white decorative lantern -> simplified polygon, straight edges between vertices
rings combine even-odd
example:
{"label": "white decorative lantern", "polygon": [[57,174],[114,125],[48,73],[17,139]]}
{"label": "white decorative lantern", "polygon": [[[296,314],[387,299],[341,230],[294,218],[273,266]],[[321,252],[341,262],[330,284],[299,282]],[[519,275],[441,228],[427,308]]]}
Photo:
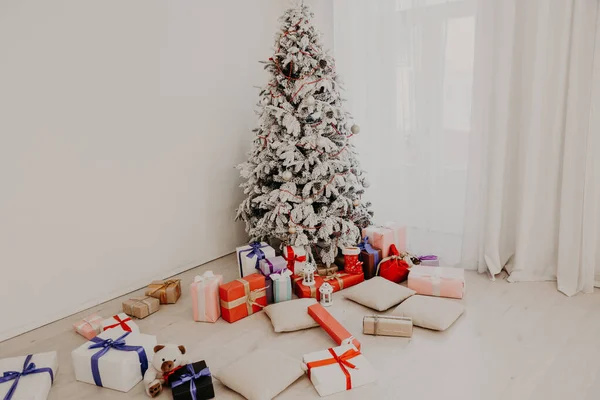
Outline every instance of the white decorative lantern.
{"label": "white decorative lantern", "polygon": [[327,307],[331,305],[332,305],[333,301],[333,288],[328,282],[324,282],[319,289],[320,295],[320,302],[322,306]]}
{"label": "white decorative lantern", "polygon": [[302,284],[305,286],[314,286],[315,284],[315,277],[316,267],[311,263],[306,263],[302,271],[303,275],[303,279]]}

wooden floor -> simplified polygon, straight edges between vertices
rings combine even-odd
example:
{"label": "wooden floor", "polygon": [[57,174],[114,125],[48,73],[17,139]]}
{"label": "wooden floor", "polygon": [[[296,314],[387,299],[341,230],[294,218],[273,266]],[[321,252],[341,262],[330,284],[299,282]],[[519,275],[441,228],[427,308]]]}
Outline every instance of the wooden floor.
{"label": "wooden floor", "polygon": [[[467,273],[466,313],[447,332],[439,333],[416,328],[413,339],[365,336],[361,334],[362,316],[372,314],[368,309],[336,296],[331,312],[363,343],[363,352],[380,374],[379,383],[329,397],[333,399],[456,399],[479,400],[562,399],[593,400],[600,399],[600,292],[568,298],[559,293],[552,282],[510,284],[502,279],[492,282],[484,275]],[[235,278],[236,262],[234,256],[227,256],[181,275],[185,286],[182,297],[176,305],[164,305],[156,314],[138,322],[143,333],[156,335],[160,343],[185,344],[192,359],[205,359],[212,371],[217,371],[240,356],[256,348],[268,347],[280,350],[300,359],[302,354],[332,346],[332,340],[319,328],[284,334],[275,334],[267,317],[262,312],[233,324],[220,320],[215,324],[197,323],[192,320],[190,298],[187,287],[194,275],[209,269],[222,273],[226,281]],[[4,342],[0,343],[0,358],[54,350],[59,352],[59,372],[49,398],[56,400],[87,399],[147,399],[141,383],[128,393],[121,393],[75,381],[71,364],[70,351],[84,342],[83,338],[73,332],[71,326],[74,321],[92,312],[108,316],[120,311],[121,303],[128,295]],[[282,399],[317,399],[318,395],[307,378],[303,376],[277,398]],[[215,381],[216,396],[220,399],[237,399],[242,398]],[[168,391],[159,398],[168,399],[172,396]]]}

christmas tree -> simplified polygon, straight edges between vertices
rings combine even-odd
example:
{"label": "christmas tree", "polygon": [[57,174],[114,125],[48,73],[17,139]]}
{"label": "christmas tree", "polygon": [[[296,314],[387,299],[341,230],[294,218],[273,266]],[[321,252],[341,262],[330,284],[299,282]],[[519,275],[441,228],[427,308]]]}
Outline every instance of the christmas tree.
{"label": "christmas tree", "polygon": [[359,133],[359,128],[343,109],[339,81],[337,77],[333,58],[323,50],[319,33],[310,22],[313,14],[308,6],[300,5],[285,12],[281,19],[281,31],[276,34],[275,53],[266,63],[265,68],[270,74],[269,83],[260,91],[259,116],[259,128],[254,130],[256,136],[247,161],[239,166],[246,197],[237,210],[237,218],[245,221],[247,234],[254,240],[279,239],[285,244],[317,249],[315,256],[326,265],[332,264],[339,248],[356,245],[360,238],[360,230],[371,223],[370,203],[360,201],[365,189],[369,185],[366,176],[360,167],[356,150],[348,139]]}

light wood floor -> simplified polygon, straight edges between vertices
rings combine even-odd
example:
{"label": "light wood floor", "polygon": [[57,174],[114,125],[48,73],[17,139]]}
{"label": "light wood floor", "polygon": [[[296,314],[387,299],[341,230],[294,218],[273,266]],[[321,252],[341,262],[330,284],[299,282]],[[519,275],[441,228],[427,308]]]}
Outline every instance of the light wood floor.
{"label": "light wood floor", "polygon": [[[552,282],[510,284],[501,279],[491,283],[485,275],[467,273],[466,313],[447,332],[439,333],[416,328],[412,339],[365,336],[361,334],[362,317],[371,313],[368,309],[336,296],[331,312],[363,343],[363,351],[380,374],[379,383],[329,397],[333,399],[434,399],[501,400],[542,399],[596,400],[600,398],[600,292],[568,298],[559,293]],[[275,334],[266,315],[260,313],[233,324],[220,320],[215,324],[197,323],[192,320],[190,298],[187,287],[195,274],[211,269],[223,274],[226,281],[236,278],[234,256],[227,256],[180,275],[185,285],[182,297],[177,304],[164,306],[154,315],[138,322],[142,332],[156,335],[159,342],[183,344],[188,348],[190,359],[206,359],[211,370],[216,371],[247,352],[260,347],[270,347],[300,358],[301,354],[333,346],[332,340],[320,328],[285,334]],[[71,329],[72,322],[94,311],[108,317],[120,310],[121,303],[128,295],[4,342],[0,343],[0,357],[13,356],[55,350],[59,352],[59,372],[49,398],[53,400],[92,399],[147,399],[141,383],[128,393],[121,393],[74,381],[69,351],[85,341]],[[307,377],[302,377],[278,397],[278,399],[310,399],[319,397]],[[215,381],[216,396],[220,399],[242,398]],[[168,391],[159,398],[168,399],[172,396]]]}

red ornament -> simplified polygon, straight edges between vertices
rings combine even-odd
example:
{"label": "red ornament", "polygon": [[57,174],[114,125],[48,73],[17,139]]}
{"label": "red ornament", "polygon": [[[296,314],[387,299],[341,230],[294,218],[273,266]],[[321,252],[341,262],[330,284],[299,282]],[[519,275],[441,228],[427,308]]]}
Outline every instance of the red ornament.
{"label": "red ornament", "polygon": [[395,283],[399,283],[407,279],[409,272],[409,266],[407,262],[403,260],[394,244],[391,244],[390,249],[389,256],[383,259],[379,264],[376,275],[380,276]]}

